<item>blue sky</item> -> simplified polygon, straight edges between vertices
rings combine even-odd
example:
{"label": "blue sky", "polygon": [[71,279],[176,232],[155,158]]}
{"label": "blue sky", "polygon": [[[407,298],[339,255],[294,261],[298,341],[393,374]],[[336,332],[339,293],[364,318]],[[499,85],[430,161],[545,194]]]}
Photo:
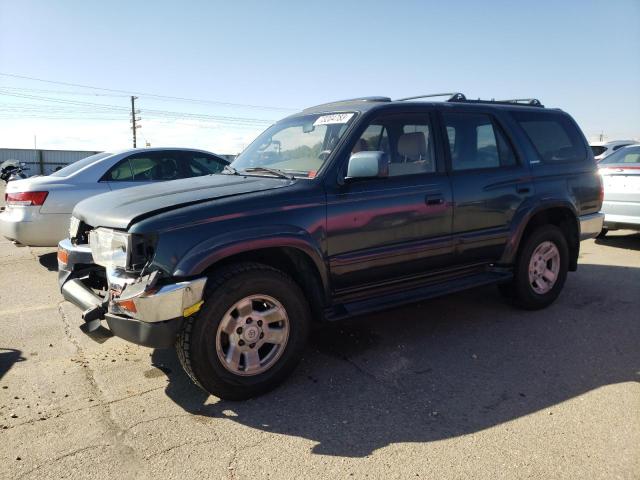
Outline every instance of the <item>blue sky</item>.
{"label": "blue sky", "polygon": [[[640,0],[584,1],[437,1],[353,2],[328,0],[303,2],[205,1],[177,2],[0,0],[0,72],[61,82],[101,87],[125,92],[109,92],[0,76],[0,147],[32,147],[35,134],[40,148],[111,149],[130,146],[126,92],[139,92],[250,105],[279,107],[268,109],[171,100],[140,95],[141,139],[156,145],[191,145],[225,153],[235,153],[263,129],[266,122],[280,118],[295,109],[331,100],[368,95],[406,96],[428,92],[461,91],[470,97],[495,98],[535,96],[548,106],[563,108],[574,116],[589,138],[603,133],[607,138],[640,137]],[[118,108],[91,107],[78,102],[112,105]]]}

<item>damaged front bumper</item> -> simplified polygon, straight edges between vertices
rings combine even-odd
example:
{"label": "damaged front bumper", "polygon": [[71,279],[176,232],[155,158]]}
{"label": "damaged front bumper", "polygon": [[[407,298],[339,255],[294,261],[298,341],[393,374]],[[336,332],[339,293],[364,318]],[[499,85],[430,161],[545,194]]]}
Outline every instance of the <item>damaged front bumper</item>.
{"label": "damaged front bumper", "polygon": [[[97,329],[103,319],[115,335],[134,343],[150,347],[161,348],[172,346],[185,318],[197,312],[201,306],[206,277],[184,280],[171,283],[160,283],[155,273],[139,277],[119,271],[107,271],[93,263],[89,247],[73,245],[68,239],[60,242],[58,252],[59,285],[64,298],[81,309],[84,322],[83,331],[90,332]],[[95,292],[101,283],[105,288],[103,297]]]}

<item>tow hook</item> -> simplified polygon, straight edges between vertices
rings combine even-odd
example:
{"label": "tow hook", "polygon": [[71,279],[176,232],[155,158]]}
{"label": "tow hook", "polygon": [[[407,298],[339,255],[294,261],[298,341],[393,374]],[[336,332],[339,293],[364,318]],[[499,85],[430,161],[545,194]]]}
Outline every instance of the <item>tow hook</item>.
{"label": "tow hook", "polygon": [[80,327],[83,332],[88,333],[93,332],[99,328],[101,324],[101,319],[103,319],[106,312],[105,308],[103,306],[99,305],[86,310],[82,313],[82,317],[85,323]]}

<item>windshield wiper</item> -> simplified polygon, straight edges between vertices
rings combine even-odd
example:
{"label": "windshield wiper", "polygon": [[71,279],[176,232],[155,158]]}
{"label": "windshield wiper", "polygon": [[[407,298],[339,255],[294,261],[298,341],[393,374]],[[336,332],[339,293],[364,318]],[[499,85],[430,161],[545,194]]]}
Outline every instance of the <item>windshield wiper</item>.
{"label": "windshield wiper", "polygon": [[250,167],[243,170],[248,173],[255,172],[265,172],[270,173],[280,178],[284,178],[292,180],[295,178],[293,175],[290,175],[279,169],[259,166],[261,167]]}
{"label": "windshield wiper", "polygon": [[225,173],[235,175],[240,175],[240,174],[237,169],[236,169],[229,164],[225,165],[221,173]]}

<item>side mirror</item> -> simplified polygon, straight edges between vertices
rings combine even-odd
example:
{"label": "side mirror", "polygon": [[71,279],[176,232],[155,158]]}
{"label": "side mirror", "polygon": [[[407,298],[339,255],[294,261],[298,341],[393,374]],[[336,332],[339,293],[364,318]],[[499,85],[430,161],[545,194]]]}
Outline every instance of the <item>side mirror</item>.
{"label": "side mirror", "polygon": [[353,181],[359,179],[386,178],[389,176],[389,163],[388,156],[385,152],[379,151],[363,151],[351,155],[348,164],[346,181]]}

